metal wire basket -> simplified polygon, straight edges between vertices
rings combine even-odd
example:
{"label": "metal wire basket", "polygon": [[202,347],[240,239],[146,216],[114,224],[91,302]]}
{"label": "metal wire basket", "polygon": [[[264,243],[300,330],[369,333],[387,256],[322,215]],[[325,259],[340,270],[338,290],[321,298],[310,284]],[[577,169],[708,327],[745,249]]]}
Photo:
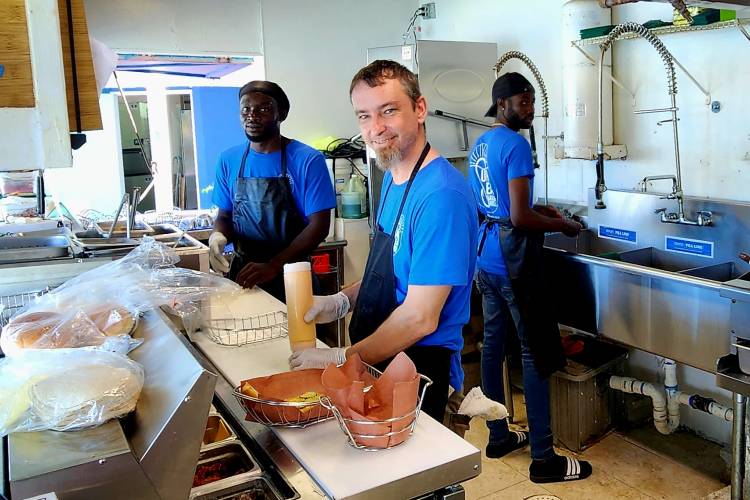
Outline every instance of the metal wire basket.
{"label": "metal wire basket", "polygon": [[239,346],[287,336],[287,314],[282,311],[270,312],[272,313],[259,314],[243,318],[211,319],[204,319],[202,329],[209,339],[218,344],[229,346]]}
{"label": "metal wire basket", "polygon": [[8,323],[10,319],[17,311],[36,299],[37,298],[51,291],[54,287],[47,287],[44,289],[36,291],[24,292],[16,294],[0,296],[0,327],[4,327]]}
{"label": "metal wire basket", "polygon": [[270,400],[249,396],[240,392],[240,387],[236,387],[233,393],[240,404],[246,411],[246,419],[269,426],[299,428],[303,428],[333,418],[331,410],[323,406],[320,401],[308,402],[293,402]]}
{"label": "metal wire basket", "polygon": [[[320,402],[323,407],[331,411],[348,440],[348,444],[358,449],[366,451],[378,451],[392,448],[406,441],[413,432],[420,413],[422,404],[427,388],[432,384],[432,380],[419,373],[420,381],[419,394],[416,407],[408,413],[385,420],[361,420],[344,417],[342,413],[328,397],[322,397]],[[368,371],[373,377],[379,378],[383,373],[369,365],[364,364]],[[370,389],[365,387],[365,391]]]}

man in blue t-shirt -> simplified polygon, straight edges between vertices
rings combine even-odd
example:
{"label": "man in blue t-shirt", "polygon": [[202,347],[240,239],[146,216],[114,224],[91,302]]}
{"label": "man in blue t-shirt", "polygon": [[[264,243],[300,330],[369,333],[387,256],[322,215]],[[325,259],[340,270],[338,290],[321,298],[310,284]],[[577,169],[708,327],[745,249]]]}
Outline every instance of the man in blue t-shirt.
{"label": "man in blue t-shirt", "polygon": [[341,318],[352,308],[353,314],[349,332],[352,344],[350,348],[310,349],[291,355],[290,364],[293,369],[324,367],[329,363],[340,363],[356,352],[366,363],[380,365],[404,350],[414,362],[418,372],[433,380],[424,398],[422,410],[439,421],[443,419],[450,386],[459,390],[463,382],[460,354],[463,345],[462,328],[469,318],[469,303],[476,256],[477,221],[475,204],[466,179],[427,143],[424,124],[428,109],[414,74],[398,63],[380,60],[372,63],[355,75],[350,88],[350,96],[364,141],[376,152],[378,166],[386,171],[382,186],[375,234],[362,281],[334,295],[317,297],[304,319],[324,323]]}
{"label": "man in blue t-shirt", "polygon": [[[219,211],[209,242],[211,267],[216,271],[229,273],[229,277],[246,288],[258,285],[279,299],[284,300],[283,276],[281,272],[285,263],[306,259],[328,234],[330,222],[330,210],[335,207],[335,192],[322,154],[301,142],[283,137],[280,132],[280,124],[287,117],[290,106],[284,91],[275,83],[266,81],[252,81],[239,89],[240,116],[248,141],[222,152],[217,163],[213,200]],[[231,267],[222,255],[228,241],[233,242],[235,254]]]}
{"label": "man in blue t-shirt", "polygon": [[482,390],[491,399],[504,402],[502,367],[507,334],[517,334],[521,348],[524,392],[530,432],[509,431],[507,420],[488,421],[490,433],[486,453],[488,458],[499,458],[531,442],[530,479],[535,482],[552,482],[582,479],[591,475],[590,463],[555,455],[550,420],[550,399],[549,376],[564,364],[558,327],[549,310],[540,299],[543,278],[540,258],[545,231],[559,231],[574,237],[582,229],[579,223],[564,218],[553,207],[533,205],[534,170],[530,145],[518,130],[530,128],[534,117],[535,92],[528,80],[518,73],[506,73],[497,79],[492,88],[493,103],[486,116],[495,117],[493,128],[479,137],[469,156],[469,177],[479,211],[483,219],[479,232],[477,285],[483,296],[484,334],[481,362]]}

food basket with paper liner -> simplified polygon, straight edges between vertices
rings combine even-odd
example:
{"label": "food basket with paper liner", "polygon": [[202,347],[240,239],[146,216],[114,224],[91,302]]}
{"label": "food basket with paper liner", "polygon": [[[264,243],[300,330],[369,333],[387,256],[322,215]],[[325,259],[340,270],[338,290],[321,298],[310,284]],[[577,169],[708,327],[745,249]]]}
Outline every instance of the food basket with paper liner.
{"label": "food basket with paper liner", "polygon": [[376,369],[364,363],[356,354],[352,356],[341,366],[329,365],[322,374],[322,383],[326,396],[321,399],[321,404],[332,411],[340,427],[347,437],[350,445],[362,450],[371,451],[390,448],[406,441],[412,433],[421,410],[421,406],[426,390],[433,383],[428,377],[418,374],[416,368],[410,358],[402,352],[397,355],[382,373]]}
{"label": "food basket with paper liner", "polygon": [[242,381],[241,385],[235,389],[234,394],[237,399],[246,412],[246,420],[253,421],[269,426],[304,427],[332,418],[331,411],[321,405],[320,400],[325,393],[321,380],[323,369],[309,369],[296,371],[279,373],[274,375]]}
{"label": "food basket with paper liner", "polygon": [[14,356],[0,359],[0,437],[13,432],[26,432],[44,430],[64,431],[96,426],[134,410],[144,383],[144,374],[142,366],[121,354],[90,348],[48,350],[40,349],[27,349]]}

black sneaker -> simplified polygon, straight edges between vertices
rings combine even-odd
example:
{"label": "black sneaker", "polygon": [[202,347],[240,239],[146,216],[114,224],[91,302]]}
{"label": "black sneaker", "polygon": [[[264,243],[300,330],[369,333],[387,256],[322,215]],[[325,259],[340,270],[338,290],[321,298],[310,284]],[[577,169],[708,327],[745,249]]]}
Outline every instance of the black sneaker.
{"label": "black sneaker", "polygon": [[592,467],[589,462],[563,456],[556,455],[551,458],[543,460],[533,460],[529,468],[530,476],[530,480],[535,483],[548,483],[572,481],[584,479],[590,476],[592,472]]}
{"label": "black sneaker", "polygon": [[488,444],[485,451],[486,458],[500,458],[516,450],[524,447],[528,444],[529,440],[528,432],[518,431],[509,431],[509,434],[507,438],[504,442],[497,444]]}

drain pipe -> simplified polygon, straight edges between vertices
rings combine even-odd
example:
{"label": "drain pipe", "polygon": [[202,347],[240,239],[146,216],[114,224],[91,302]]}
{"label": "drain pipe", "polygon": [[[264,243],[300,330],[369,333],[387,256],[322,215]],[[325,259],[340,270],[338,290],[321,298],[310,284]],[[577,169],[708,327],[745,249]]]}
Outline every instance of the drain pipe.
{"label": "drain pipe", "polygon": [[696,394],[691,395],[678,390],[676,371],[676,361],[664,357],[663,362],[665,379],[663,392],[653,384],[630,377],[611,376],[609,380],[609,387],[623,392],[648,396],[652,399],[654,424],[657,430],[662,434],[671,434],[679,427],[680,421],[679,407],[681,403],[695,409],[713,415],[728,422],[732,422],[734,417],[733,409],[724,406],[709,398]]}
{"label": "drain pipe", "polygon": [[654,425],[659,432],[663,434],[671,434],[667,420],[667,403],[665,393],[656,388],[653,384],[645,382],[629,377],[611,376],[609,380],[609,386],[614,389],[627,393],[649,396],[652,400]]}

